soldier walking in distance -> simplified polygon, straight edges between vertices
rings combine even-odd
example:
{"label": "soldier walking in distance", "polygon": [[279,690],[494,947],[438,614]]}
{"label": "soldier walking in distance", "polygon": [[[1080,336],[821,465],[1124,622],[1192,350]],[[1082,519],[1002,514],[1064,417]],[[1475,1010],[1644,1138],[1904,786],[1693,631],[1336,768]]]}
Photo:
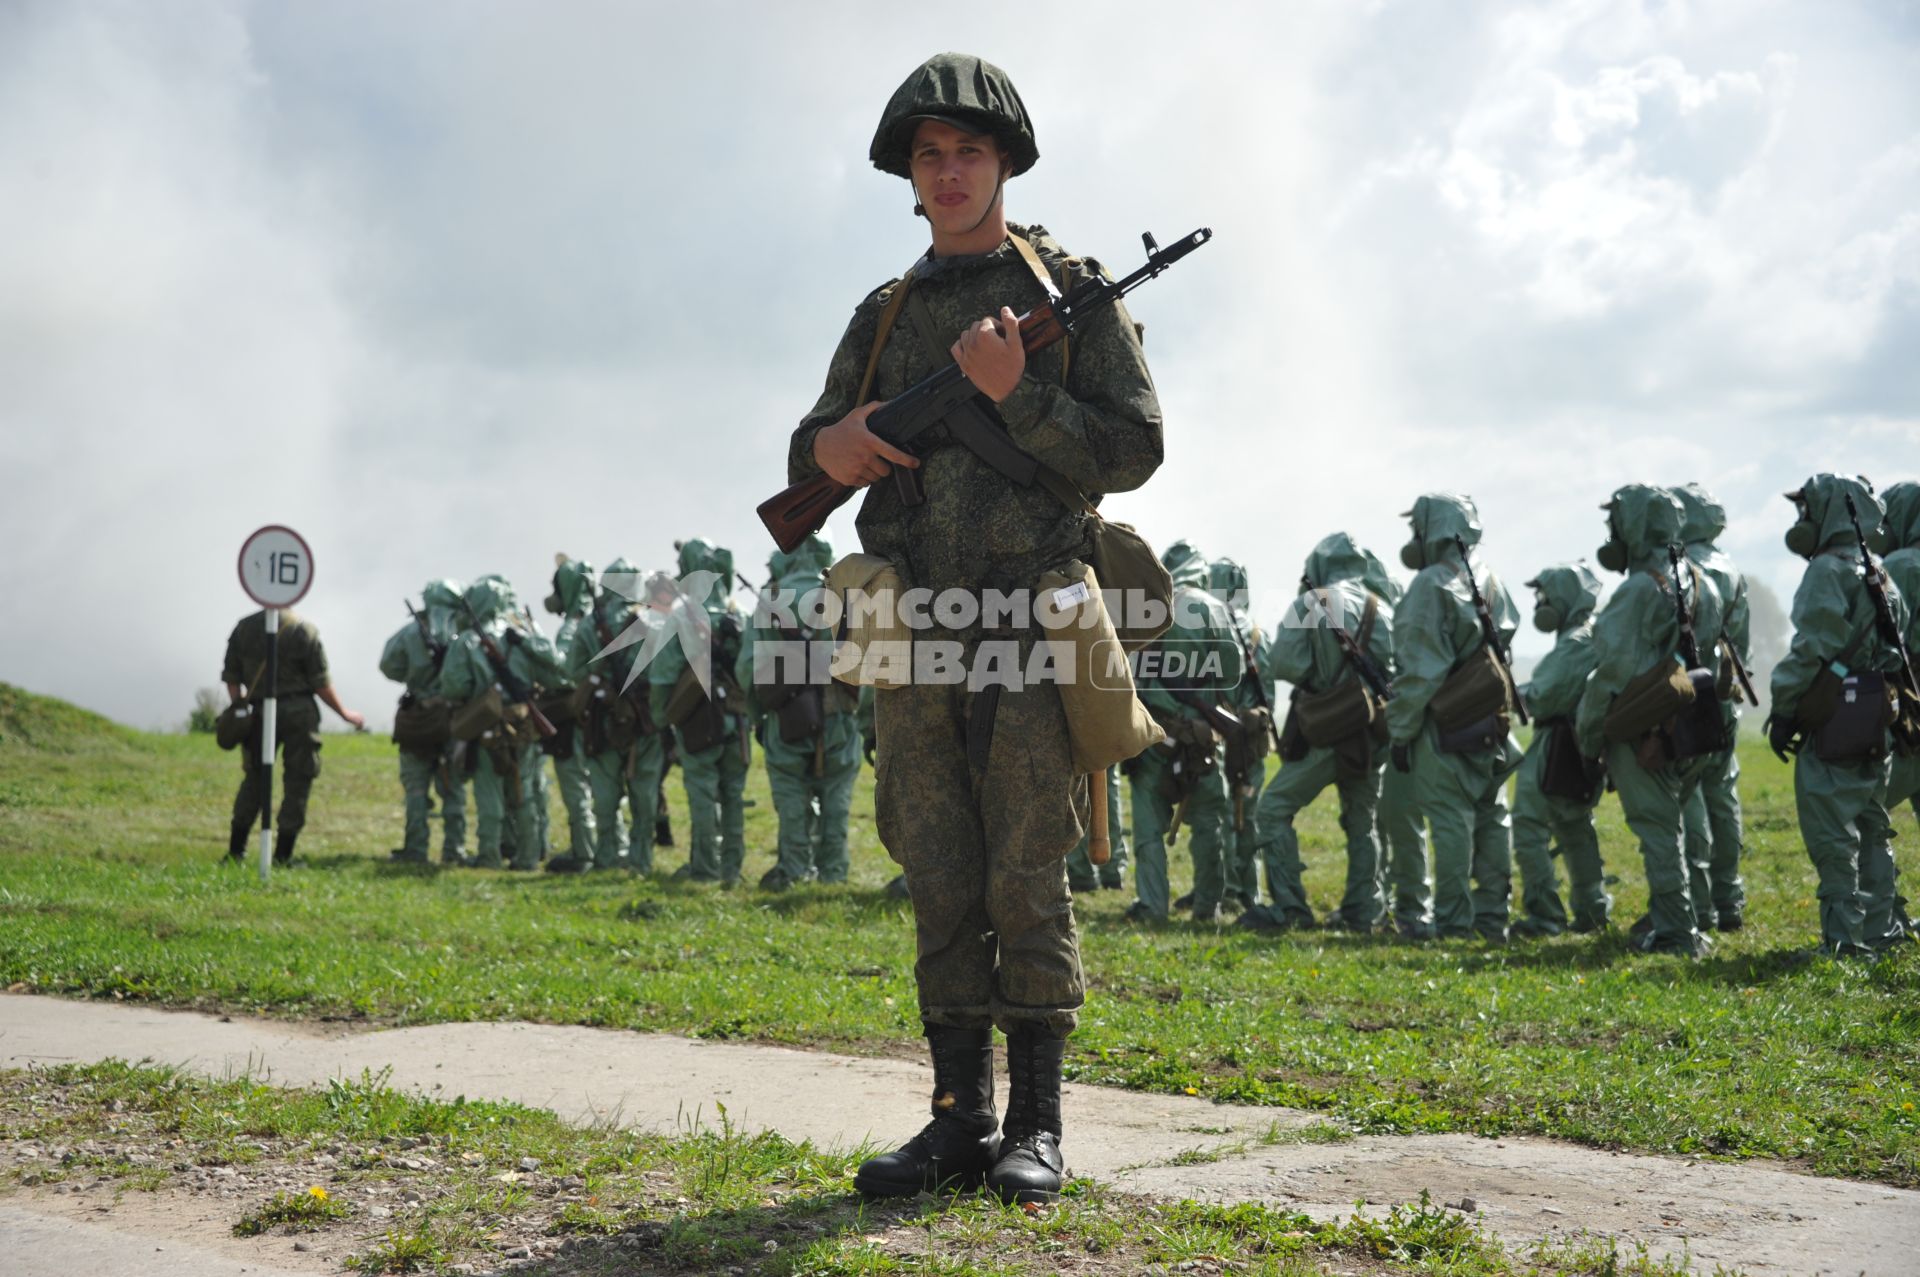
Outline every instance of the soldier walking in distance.
{"label": "soldier walking in distance", "polygon": [[[303,824],[312,785],[319,772],[321,741],[319,701],[357,729],[364,727],[364,716],[343,706],[332,686],[324,649],[316,626],[289,610],[282,608],[279,627],[276,687],[264,687],[268,656],[265,611],[255,612],[242,619],[229,635],[222,676],[230,702],[262,702],[269,693],[278,697],[276,747],[284,751],[284,792],[277,816],[274,858],[280,865],[290,863]],[[258,742],[249,740],[239,748],[244,773],[233,805],[228,854],[234,862],[244,859],[248,836],[260,812],[262,781]]]}
{"label": "soldier walking in distance", "polygon": [[[846,486],[870,485],[855,525],[866,552],[888,559],[909,586],[941,592],[1027,591],[1044,572],[1093,555],[1089,516],[1040,487],[1018,488],[968,448],[947,442],[918,459],[874,436],[866,423],[877,406],[954,360],[979,392],[969,403],[998,418],[1010,440],[1092,498],[1142,485],[1162,460],[1160,412],[1133,322],[1119,305],[1088,314],[1072,337],[1070,365],[1058,345],[1028,357],[1015,324],[1019,313],[1047,302],[1050,287],[1094,278],[1098,264],[1070,256],[1042,227],[1007,222],[1003,186],[1038,159],[1032,125],[1009,77],[976,57],[947,54],[918,67],[888,103],[869,153],[880,170],[909,179],[933,234],[929,253],[860,303],[833,357],[823,394],[792,435],[788,478],[797,482],[821,471]],[[876,818],[881,839],[903,870],[916,915],[918,1003],[934,1065],[933,1120],[900,1150],[862,1164],[855,1185],[868,1194],[909,1195],[941,1184],[987,1184],[1007,1200],[1042,1201],[1057,1196],[1064,1172],[1060,1094],[1063,1051],[1085,995],[1064,861],[1088,820],[1087,787],[1077,784],[1060,688],[1050,681],[1000,689],[926,680],[878,691]],[[1007,1033],[1011,1088],[1003,1132],[996,1117],[991,1072],[993,1025]],[[970,668],[988,632],[978,624],[955,629],[936,622],[915,637],[958,644]],[[926,500],[910,509],[888,474],[893,466],[917,467]],[[990,637],[1017,645],[1022,669],[1041,633],[1009,628]],[[906,320],[881,333],[882,309],[904,288]]]}

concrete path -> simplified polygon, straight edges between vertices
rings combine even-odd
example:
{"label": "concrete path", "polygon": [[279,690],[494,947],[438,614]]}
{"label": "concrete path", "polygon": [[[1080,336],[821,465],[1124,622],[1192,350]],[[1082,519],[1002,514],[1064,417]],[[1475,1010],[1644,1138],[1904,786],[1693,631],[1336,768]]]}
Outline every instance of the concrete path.
{"label": "concrete path", "polygon": [[[1920,1193],[1795,1174],[1765,1166],[1612,1154],[1545,1139],[1455,1136],[1365,1137],[1334,1144],[1287,1142],[1285,1134],[1317,1120],[1306,1112],[1070,1085],[1064,1098],[1070,1165],[1119,1189],[1166,1197],[1265,1202],[1324,1216],[1349,1214],[1359,1198],[1379,1207],[1414,1200],[1425,1189],[1440,1203],[1470,1199],[1491,1230],[1515,1243],[1585,1231],[1643,1243],[1656,1254],[1761,1273],[1915,1274],[1920,1268]],[[921,1063],[575,1027],[485,1022],[345,1033],[318,1026],[17,995],[0,997],[0,1068],[117,1058],[176,1064],[216,1077],[245,1071],[278,1084],[301,1087],[388,1069],[390,1086],[437,1096],[503,1099],[552,1110],[564,1117],[666,1131],[716,1119],[720,1103],[734,1124],[839,1147],[904,1138],[924,1121],[929,1072]],[[48,1244],[45,1228],[11,1208],[0,1214],[0,1255]]]}

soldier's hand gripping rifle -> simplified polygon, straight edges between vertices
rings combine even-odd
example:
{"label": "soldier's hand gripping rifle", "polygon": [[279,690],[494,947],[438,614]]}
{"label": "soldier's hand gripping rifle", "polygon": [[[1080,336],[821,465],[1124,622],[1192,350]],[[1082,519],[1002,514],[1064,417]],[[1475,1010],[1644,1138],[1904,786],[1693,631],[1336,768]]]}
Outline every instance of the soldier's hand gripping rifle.
{"label": "soldier's hand gripping rifle", "polygon": [[1873,608],[1876,626],[1882,641],[1899,656],[1901,685],[1897,692],[1901,703],[1893,727],[1895,734],[1908,749],[1920,747],[1920,722],[1914,722],[1913,714],[1920,713],[1920,680],[1916,679],[1915,666],[1889,592],[1890,583],[1883,567],[1871,552],[1851,493],[1842,493],[1856,537],[1864,582]]}
{"label": "soldier's hand gripping rifle", "polygon": [[510,702],[526,706],[529,718],[539,736],[544,739],[557,735],[558,729],[541,711],[532,688],[512,672],[507,657],[487,633],[471,605],[463,596],[460,601],[495,677]]}
{"label": "soldier's hand gripping rifle", "polygon": [[1485,640],[1502,670],[1513,693],[1512,700],[1515,719],[1523,726],[1530,722],[1523,697],[1519,695],[1509,654],[1502,642],[1488,603],[1481,591],[1464,538],[1457,534],[1452,538],[1460,552],[1475,611]]}
{"label": "soldier's hand gripping rifle", "polygon": [[[1040,464],[1013,442],[987,401],[956,364],[948,364],[874,411],[865,422],[870,433],[916,457],[931,449],[935,427],[946,426],[948,436],[963,444],[1019,486],[1030,487]],[[1059,298],[1018,318],[1018,331],[1028,357],[1068,337],[1086,316],[1115,302],[1212,238],[1212,231],[1204,227],[1161,249],[1149,233],[1142,237],[1148,256],[1144,266],[1115,282],[1098,276],[1080,283]],[[788,487],[757,507],[757,513],[782,551],[792,552],[856,491],[821,472]],[[917,471],[897,466],[892,473],[905,505],[914,506],[924,502]]]}

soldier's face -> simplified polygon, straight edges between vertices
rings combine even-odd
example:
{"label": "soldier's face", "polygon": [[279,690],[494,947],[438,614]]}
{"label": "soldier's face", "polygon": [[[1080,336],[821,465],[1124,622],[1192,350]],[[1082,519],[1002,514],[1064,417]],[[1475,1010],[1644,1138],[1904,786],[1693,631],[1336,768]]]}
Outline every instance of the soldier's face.
{"label": "soldier's face", "polygon": [[911,154],[914,186],[928,218],[938,230],[960,233],[977,226],[990,211],[1001,182],[1003,163],[996,141],[991,135],[971,134],[937,121],[923,121],[916,131]]}

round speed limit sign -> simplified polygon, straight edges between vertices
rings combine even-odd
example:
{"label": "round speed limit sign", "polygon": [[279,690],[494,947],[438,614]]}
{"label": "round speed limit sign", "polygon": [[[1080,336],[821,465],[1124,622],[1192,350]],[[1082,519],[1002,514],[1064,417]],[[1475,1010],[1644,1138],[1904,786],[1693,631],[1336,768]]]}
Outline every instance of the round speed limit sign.
{"label": "round speed limit sign", "polygon": [[312,553],[304,539],[291,529],[280,525],[269,525],[259,529],[246,540],[239,555],[238,572],[243,589],[254,602],[267,609],[287,608],[300,601],[310,589],[313,571]]}

